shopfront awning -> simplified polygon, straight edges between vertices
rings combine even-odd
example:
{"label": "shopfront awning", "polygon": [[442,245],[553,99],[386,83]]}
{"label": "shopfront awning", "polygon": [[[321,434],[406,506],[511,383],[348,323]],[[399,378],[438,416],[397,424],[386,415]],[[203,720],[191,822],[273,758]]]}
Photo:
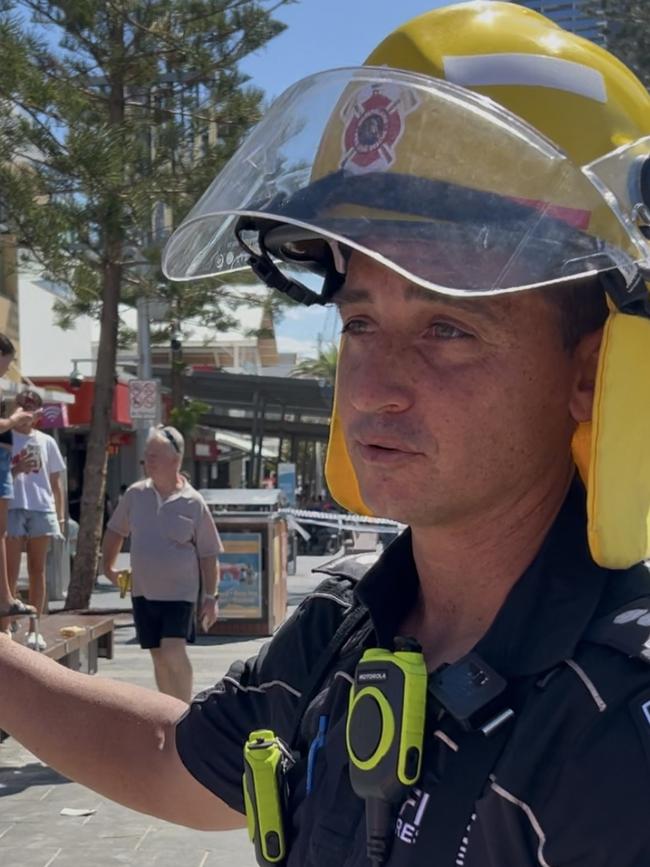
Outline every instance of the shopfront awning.
{"label": "shopfront awning", "polygon": [[[220,444],[228,447],[245,456],[251,456],[253,445],[253,437],[245,434],[237,434],[229,431],[217,430],[215,433],[215,440]],[[271,460],[277,460],[278,456],[279,439],[275,438],[265,438],[262,448],[262,457]]]}

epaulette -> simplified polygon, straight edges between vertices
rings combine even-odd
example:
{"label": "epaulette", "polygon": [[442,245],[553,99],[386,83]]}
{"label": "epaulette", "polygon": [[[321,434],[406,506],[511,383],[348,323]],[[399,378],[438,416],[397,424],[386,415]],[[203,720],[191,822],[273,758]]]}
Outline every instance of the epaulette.
{"label": "epaulette", "polygon": [[319,567],[313,571],[334,576],[341,576],[359,581],[377,561],[381,555],[372,551],[358,554],[345,555]]}
{"label": "epaulette", "polygon": [[294,714],[296,722],[288,742],[291,748],[295,748],[300,732],[302,719],[310,704],[339,655],[369,616],[367,610],[355,597],[354,590],[357,583],[374,564],[380,555],[373,553],[363,553],[338,558],[312,571],[328,576],[316,589],[305,598],[304,604],[318,597],[334,597],[336,601],[344,605],[343,612],[337,628],[324,648],[312,670],[309,682],[302,687],[302,694]]}
{"label": "epaulette", "polygon": [[611,647],[633,658],[638,658],[650,664],[650,596],[644,596],[629,602],[606,615],[598,618],[591,623],[584,635],[585,640],[594,643]]}

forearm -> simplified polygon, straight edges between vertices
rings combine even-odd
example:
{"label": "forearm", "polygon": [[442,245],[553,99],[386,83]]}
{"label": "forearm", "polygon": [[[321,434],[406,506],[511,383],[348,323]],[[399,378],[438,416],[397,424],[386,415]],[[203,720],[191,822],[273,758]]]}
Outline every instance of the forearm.
{"label": "forearm", "polygon": [[123,542],[123,537],[114,531],[108,529],[105,534],[102,547],[102,562],[104,570],[110,570],[114,568],[115,562],[121,550]]}
{"label": "forearm", "polygon": [[202,580],[203,593],[207,596],[214,596],[217,590],[219,579],[219,567],[216,557],[210,557],[200,559],[200,565]]}
{"label": "forearm", "polygon": [[130,808],[181,824],[213,830],[239,826],[242,818],[193,780],[182,764],[175,748],[175,724],[186,708],[184,703],[172,697],[131,685],[75,673],[0,636],[0,727],[14,736],[39,758],[61,773]]}
{"label": "forearm", "polygon": [[55,481],[51,482],[52,491],[57,517],[60,521],[64,519],[65,515],[63,504],[62,486],[58,477]]}

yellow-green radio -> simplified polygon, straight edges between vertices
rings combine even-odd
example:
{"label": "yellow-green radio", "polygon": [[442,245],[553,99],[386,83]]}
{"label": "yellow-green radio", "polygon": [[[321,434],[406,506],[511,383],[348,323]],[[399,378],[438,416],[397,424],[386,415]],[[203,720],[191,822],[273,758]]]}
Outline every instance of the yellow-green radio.
{"label": "yellow-green radio", "polygon": [[286,840],[284,828],[285,792],[284,773],[293,760],[289,751],[271,730],[256,730],[251,733],[244,749],[244,765],[243,788],[249,838],[255,847],[257,862],[261,865],[282,865],[286,856]]}
{"label": "yellow-green radio", "polygon": [[392,808],[419,779],[421,769],[427,694],[427,670],[419,645],[412,641],[400,640],[397,651],[392,652],[381,648],[366,650],[356,668],[354,684],[350,693],[346,732],[347,750],[349,755],[351,784],[357,795],[366,801],[366,814],[368,853],[371,862],[381,864],[386,857],[390,828]]}

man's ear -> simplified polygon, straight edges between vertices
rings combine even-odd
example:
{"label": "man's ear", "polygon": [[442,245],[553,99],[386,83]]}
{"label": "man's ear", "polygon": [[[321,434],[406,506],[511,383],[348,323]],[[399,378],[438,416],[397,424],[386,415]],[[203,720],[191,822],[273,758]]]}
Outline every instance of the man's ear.
{"label": "man's ear", "polygon": [[603,332],[603,328],[582,337],[574,351],[574,360],[575,376],[569,406],[570,414],[576,423],[591,421],[599,353]]}

